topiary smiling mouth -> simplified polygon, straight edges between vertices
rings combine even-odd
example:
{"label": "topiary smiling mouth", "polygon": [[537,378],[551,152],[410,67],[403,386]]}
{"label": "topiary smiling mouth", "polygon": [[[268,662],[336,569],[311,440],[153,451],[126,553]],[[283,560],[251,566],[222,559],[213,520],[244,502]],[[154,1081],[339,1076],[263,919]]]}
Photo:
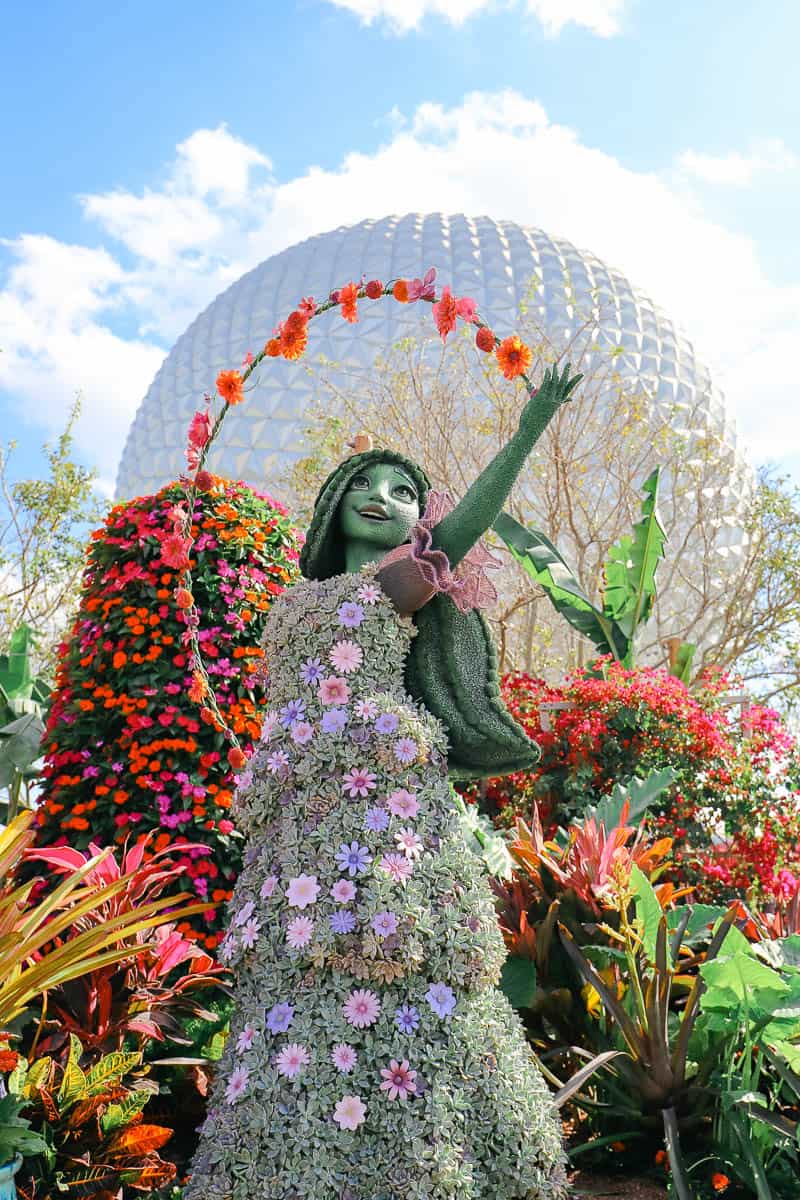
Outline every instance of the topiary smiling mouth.
{"label": "topiary smiling mouth", "polygon": [[359,510],[359,515],[371,520],[384,521],[389,520],[389,514],[379,506],[375,505],[369,505]]}

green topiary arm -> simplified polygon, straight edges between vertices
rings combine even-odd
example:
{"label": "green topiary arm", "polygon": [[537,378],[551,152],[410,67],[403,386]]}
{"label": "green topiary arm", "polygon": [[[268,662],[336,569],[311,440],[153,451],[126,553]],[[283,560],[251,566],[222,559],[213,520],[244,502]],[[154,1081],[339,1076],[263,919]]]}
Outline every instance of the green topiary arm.
{"label": "green topiary arm", "polygon": [[570,366],[568,362],[560,378],[557,368],[548,369],[537,393],[531,398],[523,411],[517,432],[488,465],[454,509],[432,531],[432,546],[446,552],[451,567],[455,567],[496,520],[529,454],[557,410],[569,397],[583,375],[569,378]]}

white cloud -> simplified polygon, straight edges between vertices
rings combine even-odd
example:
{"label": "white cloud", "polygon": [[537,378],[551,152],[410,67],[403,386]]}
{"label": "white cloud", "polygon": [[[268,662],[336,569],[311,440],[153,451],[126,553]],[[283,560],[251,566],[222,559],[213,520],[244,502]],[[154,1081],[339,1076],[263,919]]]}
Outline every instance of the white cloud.
{"label": "white cloud", "polygon": [[[417,29],[427,16],[436,16],[458,26],[479,13],[502,7],[520,7],[511,0],[327,0],[331,4],[355,14],[367,26],[381,20],[392,33],[404,34]],[[523,0],[522,8],[539,21],[548,36],[557,36],[568,24],[576,24],[599,36],[608,37],[620,32],[620,21],[626,0]]]}
{"label": "white cloud", "polygon": [[752,184],[756,176],[766,173],[781,173],[797,169],[800,164],[800,159],[779,137],[761,142],[748,154],[732,151],[724,155],[713,155],[701,153],[690,149],[681,154],[678,159],[678,168],[686,175],[706,183],[743,187]]}
{"label": "white cloud", "polygon": [[[632,171],[611,155],[582,143],[575,131],[550,121],[542,105],[513,91],[471,94],[451,109],[428,102],[393,122],[384,144],[373,153],[351,152],[334,171],[311,166],[297,177],[277,183],[264,153],[234,138],[226,129],[200,130],[182,144],[162,183],[138,195],[122,190],[83,198],[86,212],[106,239],[120,243],[120,255],[26,235],[10,245],[16,259],[0,297],[0,383],[45,424],[53,424],[75,389],[84,392],[87,414],[79,435],[109,475],[128,424],[161,359],[163,351],[218,292],[269,255],[305,237],[366,218],[413,211],[467,212],[539,226],[592,252],[621,271],[684,327],[715,373],[757,455],[783,457],[800,452],[800,395],[789,370],[800,333],[800,284],[778,287],[764,273],[754,240],[708,217],[695,199],[668,174]],[[219,162],[223,186],[216,186]]]}

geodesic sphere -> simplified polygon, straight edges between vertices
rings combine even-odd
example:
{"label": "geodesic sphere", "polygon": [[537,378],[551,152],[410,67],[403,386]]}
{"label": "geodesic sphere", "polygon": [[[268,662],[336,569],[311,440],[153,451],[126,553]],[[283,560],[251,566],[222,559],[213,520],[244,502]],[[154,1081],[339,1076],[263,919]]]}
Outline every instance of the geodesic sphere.
{"label": "geodesic sphere", "polygon": [[[693,437],[714,438],[726,479],[738,493],[747,475],[722,398],[688,342],[669,319],[623,277],[590,254],[534,228],[483,217],[412,214],[362,222],[307,239],[264,261],[218,296],[178,340],[160,368],[132,423],[118,471],[117,497],[154,492],[185,469],[184,449],[189,421],[221,369],[239,366],[249,349],[256,353],[303,296],[312,295],[319,301],[350,280],[422,276],[429,266],[437,267],[438,283],[476,300],[480,314],[501,337],[516,329],[520,303],[525,299],[556,346],[564,345],[588,308],[599,312],[594,341],[598,355],[615,351],[618,371],[640,379],[655,403],[684,414],[688,456]],[[246,402],[229,412],[210,465],[216,473],[274,490],[291,463],[301,455],[304,418],[316,384],[303,362],[266,361]],[[355,372],[365,371],[400,338],[435,333],[428,304],[403,305],[389,298],[359,303],[359,325],[348,325],[335,310],[310,324],[308,361],[320,355],[334,362],[343,382]],[[532,278],[542,285],[531,299]]]}

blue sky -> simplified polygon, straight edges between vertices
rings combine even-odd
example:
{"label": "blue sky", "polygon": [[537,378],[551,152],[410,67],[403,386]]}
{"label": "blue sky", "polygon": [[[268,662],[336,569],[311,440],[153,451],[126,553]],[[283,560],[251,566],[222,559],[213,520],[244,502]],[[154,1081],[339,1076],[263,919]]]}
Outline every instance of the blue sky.
{"label": "blue sky", "polygon": [[59,427],[76,388],[86,397],[79,449],[110,485],[128,423],[163,354],[202,306],[243,271],[295,240],[348,221],[414,209],[462,210],[539,225],[616,265],[687,329],[726,393],[755,461],[775,461],[800,481],[800,394],[792,375],[800,326],[800,134],[800,91],[793,82],[800,10],[795,0],[777,0],[769,6],[708,0],[277,0],[227,5],[143,0],[131,7],[96,3],[15,5],[5,17],[0,62],[0,118],[6,182],[0,196],[0,437],[19,439],[19,466],[35,466],[37,444]]}

